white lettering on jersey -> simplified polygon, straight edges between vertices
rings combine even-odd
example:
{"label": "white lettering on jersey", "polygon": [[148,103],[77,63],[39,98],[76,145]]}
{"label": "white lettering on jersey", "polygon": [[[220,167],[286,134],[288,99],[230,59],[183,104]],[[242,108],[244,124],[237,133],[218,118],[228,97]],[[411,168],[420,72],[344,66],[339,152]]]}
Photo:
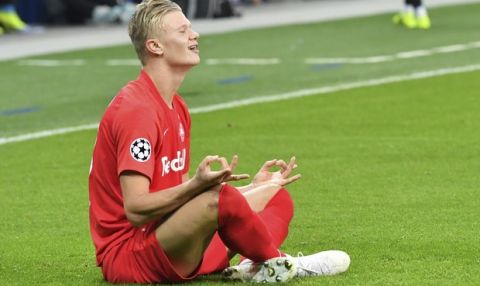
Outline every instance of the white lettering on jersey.
{"label": "white lettering on jersey", "polygon": [[177,172],[184,170],[186,162],[186,150],[184,147],[182,150],[177,151],[177,153],[176,157],[170,160],[167,156],[163,156],[161,159],[162,164],[163,168],[162,172],[162,176],[169,174],[170,170]]}

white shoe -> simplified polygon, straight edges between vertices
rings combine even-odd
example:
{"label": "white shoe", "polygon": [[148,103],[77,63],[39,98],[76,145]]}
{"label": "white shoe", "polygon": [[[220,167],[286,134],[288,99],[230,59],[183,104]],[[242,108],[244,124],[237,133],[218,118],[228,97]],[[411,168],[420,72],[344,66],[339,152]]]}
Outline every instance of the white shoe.
{"label": "white shoe", "polygon": [[348,254],[342,251],[336,250],[329,250],[306,256],[301,255],[301,254],[297,257],[292,257],[293,260],[297,269],[297,277],[322,276],[326,276],[335,275],[347,271],[349,267],[350,263],[350,258]]}
{"label": "white shoe", "polygon": [[268,260],[262,263],[254,263],[250,260],[246,259],[241,263],[239,265],[226,268],[222,273],[224,278],[230,280],[239,280],[244,282],[269,283],[286,282],[297,275],[297,271],[292,257],[277,257]]}
{"label": "white shoe", "polygon": [[253,276],[260,270],[261,264],[257,263],[253,263],[253,261],[249,259],[243,259],[239,264],[235,266],[231,266],[223,270],[222,275],[224,279],[230,280],[247,282],[252,280]]}
{"label": "white shoe", "polygon": [[[290,271],[296,273],[291,277],[327,276],[334,275],[345,272],[349,268],[350,262],[350,258],[348,254],[342,251],[334,250],[329,250],[306,256],[300,253],[298,257],[287,256],[293,264],[294,270]],[[276,281],[275,274],[282,271],[281,263],[279,270],[274,270],[273,275],[269,275],[271,272],[270,268],[274,268],[276,265],[271,266],[271,265],[266,266],[261,264],[255,263],[248,259],[244,259],[239,265],[230,267],[226,269],[222,273],[225,279],[232,280],[239,280],[245,282],[278,282],[285,281],[291,278],[289,277],[284,280]],[[276,259],[278,260],[282,260],[282,258],[273,258],[263,264]],[[272,276],[275,280],[271,281]],[[279,277],[284,277],[284,275]]]}

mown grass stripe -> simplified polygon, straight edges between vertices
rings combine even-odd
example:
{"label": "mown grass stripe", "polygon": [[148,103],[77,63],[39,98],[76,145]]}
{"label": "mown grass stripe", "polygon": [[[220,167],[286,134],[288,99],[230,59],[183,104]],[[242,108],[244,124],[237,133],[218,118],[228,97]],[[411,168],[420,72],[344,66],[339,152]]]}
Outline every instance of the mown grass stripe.
{"label": "mown grass stripe", "polygon": [[[393,76],[349,83],[335,85],[309,89],[304,89],[296,91],[279,94],[256,97],[241,100],[237,100],[224,103],[210,105],[202,107],[192,108],[189,110],[193,114],[204,113],[262,103],[284,100],[295,98],[311,96],[319,94],[326,94],[339,91],[347,90],[364,87],[375,86],[391,83],[428,78],[452,74],[476,71],[480,70],[480,64],[438,69],[434,70],[418,72],[402,75]],[[90,124],[43,131],[19,135],[17,136],[0,138],[0,145],[17,142],[21,142],[57,135],[98,128],[98,122]]]}

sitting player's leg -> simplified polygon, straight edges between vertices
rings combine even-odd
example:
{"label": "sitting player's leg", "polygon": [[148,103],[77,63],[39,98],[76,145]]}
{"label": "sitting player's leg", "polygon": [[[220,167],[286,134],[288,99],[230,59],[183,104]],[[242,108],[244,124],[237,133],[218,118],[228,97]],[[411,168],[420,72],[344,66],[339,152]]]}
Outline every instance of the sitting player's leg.
{"label": "sitting player's leg", "polygon": [[[280,247],[287,236],[289,224],[293,216],[293,203],[289,194],[286,190],[282,188],[278,192],[268,203],[263,210],[259,212],[259,216],[266,226],[272,237],[272,241],[276,247]],[[296,277],[335,275],[346,271],[349,267],[350,261],[349,255],[342,251],[324,251],[312,255],[295,257],[291,258],[296,270]],[[223,274],[226,279],[247,281],[252,281],[258,271],[258,265],[249,259],[243,259],[240,265],[230,267],[224,270]]]}
{"label": "sitting player's leg", "polygon": [[[258,215],[265,225],[272,239],[272,241],[275,247],[279,248],[288,235],[288,230],[290,222],[293,216],[293,202],[287,190],[278,186],[270,189],[261,189],[264,191],[275,191],[269,193],[273,195],[266,204],[262,206],[263,209],[259,211]],[[258,270],[257,266],[253,265],[251,260],[242,256],[241,261],[246,263],[246,265],[234,266],[230,267],[223,272],[223,274],[227,279],[238,280],[251,281]],[[250,191],[243,193],[249,203],[258,206],[262,203],[264,198],[262,196],[258,196],[254,188],[253,192],[254,196],[249,196]],[[259,202],[254,200],[260,198]]]}
{"label": "sitting player's leg", "polygon": [[207,191],[197,196],[188,202],[172,214],[168,219],[158,226],[156,233],[157,240],[170,259],[170,261],[180,275],[187,276],[194,272],[202,260],[205,251],[213,237],[217,228],[218,191]]}
{"label": "sitting player's leg", "polygon": [[271,184],[266,184],[268,185],[263,185],[259,186],[247,191],[243,192],[243,194],[247,201],[251,209],[257,213],[263,211],[268,204],[277,194],[281,188],[280,186]]}
{"label": "sitting player's leg", "polygon": [[228,250],[228,249],[219,236],[217,231],[214,236],[204,254],[203,260],[201,266],[199,270],[200,275],[206,274],[210,274],[223,271],[225,268],[229,267],[229,260],[236,254]]}
{"label": "sitting player's leg", "polygon": [[281,188],[277,193],[268,203],[265,207],[264,210],[259,213],[261,219],[267,227],[269,231],[272,238],[273,243],[277,248],[281,246],[288,234],[289,225],[293,217],[294,209],[293,202],[290,195],[286,189]]}
{"label": "sitting player's leg", "polygon": [[[219,221],[218,230],[220,236],[229,249],[234,252],[239,253],[257,262],[265,261],[271,258],[281,256],[277,248],[273,245],[272,238],[269,233],[268,229],[258,216],[250,207],[245,197],[235,188],[228,185],[224,185],[219,196],[218,223]],[[251,244],[252,239],[256,242]]]}
{"label": "sitting player's leg", "polygon": [[[279,248],[288,234],[288,227],[293,215],[293,202],[288,192],[283,188],[273,185],[265,185],[243,193],[248,203],[253,210],[258,213],[259,217],[263,221],[271,236],[274,245]],[[227,250],[227,248],[220,238],[217,233],[211,242],[205,253],[204,259],[200,270],[200,274],[208,274],[224,270],[229,265],[229,261],[236,253]]]}
{"label": "sitting player's leg", "polygon": [[288,280],[296,275],[296,268],[293,264],[293,259],[282,257],[283,256],[275,245],[268,229],[258,214],[252,210],[244,196],[236,189],[225,184],[220,193],[219,202],[219,225],[218,232],[225,244],[231,251],[236,252],[260,264],[256,264],[255,271],[250,279],[256,282],[279,282]]}
{"label": "sitting player's leg", "polygon": [[[169,258],[178,273],[183,276],[187,276],[196,270],[205,252],[218,226],[218,233],[229,249],[242,254],[251,259],[260,262],[281,256],[277,248],[273,243],[268,230],[257,214],[251,210],[245,198],[233,187],[224,185],[220,193],[213,191],[206,192],[196,197],[180,208],[158,227],[156,233],[157,239]],[[292,274],[289,269],[277,269],[285,272],[281,279],[288,279]],[[255,243],[251,243],[253,239]]]}

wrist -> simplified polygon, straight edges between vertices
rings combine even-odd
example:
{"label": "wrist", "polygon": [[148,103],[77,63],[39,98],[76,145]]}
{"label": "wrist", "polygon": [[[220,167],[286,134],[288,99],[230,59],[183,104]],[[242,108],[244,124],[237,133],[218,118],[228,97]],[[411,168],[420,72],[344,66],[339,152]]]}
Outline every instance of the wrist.
{"label": "wrist", "polygon": [[188,190],[189,189],[193,192],[198,193],[204,188],[203,186],[204,184],[201,179],[198,178],[197,175],[196,175],[187,181]]}

